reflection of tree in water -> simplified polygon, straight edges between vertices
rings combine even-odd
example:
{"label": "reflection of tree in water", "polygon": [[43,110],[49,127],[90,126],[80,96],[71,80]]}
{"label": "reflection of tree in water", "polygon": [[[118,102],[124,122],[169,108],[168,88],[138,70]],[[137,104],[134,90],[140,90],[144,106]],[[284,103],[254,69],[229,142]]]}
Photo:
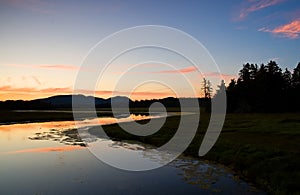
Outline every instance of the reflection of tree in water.
{"label": "reflection of tree in water", "polygon": [[76,129],[59,130],[57,129],[50,129],[50,131],[48,131],[40,133],[40,132],[34,134],[36,135],[29,137],[29,139],[34,140],[48,140],[55,141],[68,145],[79,145],[85,147],[86,145],[82,140],[78,133],[78,130]]}
{"label": "reflection of tree in water", "polygon": [[[198,160],[194,158],[183,157],[181,156],[176,159],[170,163],[168,165],[176,168],[181,178],[188,184],[197,186],[202,189],[210,191],[213,193],[218,192],[226,191],[234,185],[243,184],[237,188],[241,188],[241,192],[255,192],[256,189],[249,186],[244,188],[245,191],[242,190],[243,187],[246,183],[240,180],[238,176],[234,174],[231,170],[221,165],[214,164],[203,160]],[[166,164],[170,159],[174,157],[175,153],[167,151],[159,151],[154,147],[150,145],[146,145],[138,142],[130,141],[113,141],[110,145],[110,147],[117,148],[123,148],[135,151],[140,151],[143,158],[147,159],[154,162],[162,164]],[[235,191],[238,189],[233,187]],[[230,186],[225,186],[228,184]]]}
{"label": "reflection of tree in water", "polygon": [[227,171],[226,171],[225,167],[220,167],[216,165],[203,161],[201,161],[193,159],[189,159],[179,158],[170,163],[170,165],[175,167],[180,171],[179,175],[182,175],[183,179],[184,180],[189,184],[195,185],[201,187],[199,188],[210,190],[213,192],[220,192],[222,191],[221,186],[214,185],[218,182],[218,181],[225,177],[230,177],[238,182],[238,178],[233,176]]}

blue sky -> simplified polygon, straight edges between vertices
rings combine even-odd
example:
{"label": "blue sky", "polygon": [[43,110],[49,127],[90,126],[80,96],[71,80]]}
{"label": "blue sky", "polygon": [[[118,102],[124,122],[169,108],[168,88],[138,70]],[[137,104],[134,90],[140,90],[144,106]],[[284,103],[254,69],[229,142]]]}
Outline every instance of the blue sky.
{"label": "blue sky", "polygon": [[[102,39],[119,30],[140,25],[163,25],[178,29],[191,35],[203,44],[211,54],[220,68],[222,74],[230,76],[237,74],[243,63],[248,62],[259,63],[266,63],[270,60],[276,60],[282,68],[293,69],[300,60],[300,2],[296,0],[251,0],[215,1],[202,0],[196,1],[56,1],[30,0],[16,0],[10,1],[2,0],[0,4],[0,23],[1,27],[0,46],[0,99],[30,99],[58,94],[66,94],[71,93],[78,68],[89,50]],[[108,87],[106,91],[113,90]]]}

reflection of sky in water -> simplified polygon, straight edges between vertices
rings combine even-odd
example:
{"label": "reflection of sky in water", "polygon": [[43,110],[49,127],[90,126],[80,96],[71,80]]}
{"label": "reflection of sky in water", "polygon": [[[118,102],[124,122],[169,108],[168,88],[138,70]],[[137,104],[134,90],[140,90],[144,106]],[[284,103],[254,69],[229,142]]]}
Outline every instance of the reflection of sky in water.
{"label": "reflection of sky in water", "polygon": [[[63,122],[50,122],[6,125],[0,126],[0,194],[48,194],[67,193],[120,194],[155,194],[159,193],[170,194],[193,194],[218,192],[230,194],[232,193],[239,194],[254,193],[246,183],[237,181],[231,173],[222,167],[193,159],[187,159],[179,158],[168,165],[158,169],[144,172],[131,172],[123,171],[113,168],[98,160],[84,147],[76,145],[69,145],[51,140],[32,140],[27,138],[44,132],[59,131],[75,128],[74,121],[65,121]],[[129,143],[98,139],[98,142],[104,144],[104,148],[109,156],[113,150],[121,155],[123,150],[129,150],[139,154],[142,158],[146,159],[149,163],[159,163],[159,159],[163,160],[164,156],[159,153],[155,153],[155,149],[150,146],[137,143]],[[81,121],[81,126],[88,126],[98,124],[109,124],[119,120],[126,121],[126,118],[114,119],[110,117]],[[136,120],[145,117],[140,115],[132,119]],[[126,158],[122,158],[126,164]]]}
{"label": "reflection of sky in water", "polygon": [[110,124],[118,122],[124,122],[133,120],[137,120],[148,119],[152,116],[140,115],[130,115],[130,117],[122,118],[117,119],[112,117],[104,117],[100,118],[83,120],[84,121],[78,121],[75,125],[75,121],[56,121],[52,122],[32,123],[17,124],[5,125],[0,125],[0,142],[1,146],[0,148],[0,152],[6,152],[21,149],[30,149],[31,146],[35,148],[39,146],[44,147],[49,147],[54,143],[48,142],[32,142],[27,138],[39,133],[48,132],[51,130],[57,130],[62,131],[68,129],[73,129],[79,127],[98,125]]}

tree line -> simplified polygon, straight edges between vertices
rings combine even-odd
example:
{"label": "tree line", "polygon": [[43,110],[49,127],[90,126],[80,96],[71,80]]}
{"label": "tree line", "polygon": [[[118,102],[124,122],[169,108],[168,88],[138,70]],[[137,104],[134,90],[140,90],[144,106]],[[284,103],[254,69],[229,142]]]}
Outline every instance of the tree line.
{"label": "tree line", "polygon": [[[226,88],[223,80],[219,88],[225,88],[227,96],[227,111],[230,112],[293,112],[300,111],[300,63],[291,71],[287,68],[283,71],[275,61],[271,61],[266,64],[261,64],[261,65],[246,63],[239,72],[239,76],[238,79],[232,79]],[[216,97],[218,94],[218,90],[215,95]]]}

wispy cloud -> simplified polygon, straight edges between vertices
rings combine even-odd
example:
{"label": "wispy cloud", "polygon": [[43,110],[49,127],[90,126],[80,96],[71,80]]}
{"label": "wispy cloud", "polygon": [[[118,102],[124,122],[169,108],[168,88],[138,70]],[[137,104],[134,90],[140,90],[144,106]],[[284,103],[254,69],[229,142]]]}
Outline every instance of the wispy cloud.
{"label": "wispy cloud", "polygon": [[215,72],[209,72],[207,73],[203,73],[203,77],[214,78],[225,79],[223,80],[233,79],[237,77],[236,75],[227,74]]}
{"label": "wispy cloud", "polygon": [[[154,71],[130,71],[126,72],[122,71],[115,72],[115,74],[125,74],[123,73],[130,74],[142,74],[140,73],[149,74],[185,74],[195,72],[199,71],[198,70],[195,66],[190,66],[185,68],[179,69],[166,70]],[[153,66],[146,64],[148,65],[142,65],[145,67],[153,67]],[[161,65],[157,65],[155,66],[159,66],[163,67]]]}
{"label": "wispy cloud", "polygon": [[215,89],[217,89],[217,85],[219,85],[220,80],[224,80],[224,81],[226,85],[229,84],[232,79],[236,79],[235,80],[239,77],[237,75],[229,74],[220,73],[216,72],[206,72],[208,73],[203,73],[202,76],[203,77],[209,80],[215,81],[215,86],[212,87]]}
{"label": "wispy cloud", "polygon": [[30,77],[39,85],[41,85],[42,84],[39,79],[35,76]]}
{"label": "wispy cloud", "polygon": [[0,89],[1,93],[6,92],[12,92],[25,93],[23,92],[30,93],[71,93],[72,91],[73,90],[69,87],[59,88],[48,88],[40,89],[32,87],[20,87],[20,88],[9,86],[11,85],[4,85],[6,86],[1,86]]}
{"label": "wispy cloud", "polygon": [[35,76],[22,76],[22,81],[24,82],[28,81],[32,81],[36,84],[41,85],[42,84],[39,79]]}
{"label": "wispy cloud", "polygon": [[295,39],[299,37],[300,31],[300,19],[298,19],[291,21],[291,22],[277,27],[273,29],[263,28],[262,28],[257,31],[266,32],[272,33],[272,34],[281,36],[286,37],[293,39]]}
{"label": "wispy cloud", "polygon": [[79,70],[80,67],[75,65],[71,65],[55,64],[46,64],[36,65],[28,64],[30,65],[26,64],[6,64],[6,66],[20,67],[29,68],[47,69],[52,70],[67,70],[72,71]]}
{"label": "wispy cloud", "polygon": [[246,18],[250,13],[255,12],[268,7],[276,5],[282,2],[287,1],[285,0],[248,0],[245,7],[241,9],[239,14],[236,20],[242,20]]}
{"label": "wispy cloud", "polygon": [[78,66],[72,65],[37,65],[32,67],[46,69],[63,70],[78,70],[79,68]]}
{"label": "wispy cloud", "polygon": [[247,30],[249,28],[245,26],[239,26],[234,29],[239,30]]}
{"label": "wispy cloud", "polygon": [[190,66],[188,67],[176,70],[167,70],[152,72],[152,73],[167,74],[179,74],[177,73],[182,74],[189,73],[198,71],[198,69],[194,66]]}

